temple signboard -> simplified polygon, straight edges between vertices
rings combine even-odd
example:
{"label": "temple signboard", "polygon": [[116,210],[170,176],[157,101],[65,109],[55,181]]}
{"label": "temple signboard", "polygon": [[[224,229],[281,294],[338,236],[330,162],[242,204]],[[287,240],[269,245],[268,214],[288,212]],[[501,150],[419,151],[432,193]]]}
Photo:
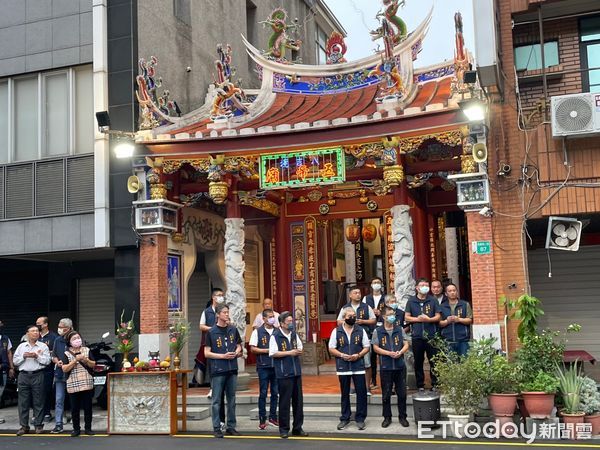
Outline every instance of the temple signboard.
{"label": "temple signboard", "polygon": [[292,187],[298,187],[340,183],[345,182],[345,157],[342,147],[334,147],[293,152],[263,155],[260,156],[260,189],[278,189]]}

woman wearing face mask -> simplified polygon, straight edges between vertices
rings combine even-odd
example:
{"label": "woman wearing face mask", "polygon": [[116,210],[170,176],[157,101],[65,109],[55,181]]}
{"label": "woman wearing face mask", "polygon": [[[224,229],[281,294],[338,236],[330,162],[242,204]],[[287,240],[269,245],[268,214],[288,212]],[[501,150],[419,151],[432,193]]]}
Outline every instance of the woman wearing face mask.
{"label": "woman wearing face mask", "polygon": [[66,376],[66,389],[70,396],[73,430],[70,436],[75,437],[79,436],[81,432],[80,423],[80,409],[84,409],[84,432],[88,435],[93,435],[92,426],[92,414],[93,378],[90,372],[96,363],[89,357],[89,348],[83,346],[83,341],[80,335],[77,331],[72,330],[65,337],[68,347],[63,362],[62,369]]}

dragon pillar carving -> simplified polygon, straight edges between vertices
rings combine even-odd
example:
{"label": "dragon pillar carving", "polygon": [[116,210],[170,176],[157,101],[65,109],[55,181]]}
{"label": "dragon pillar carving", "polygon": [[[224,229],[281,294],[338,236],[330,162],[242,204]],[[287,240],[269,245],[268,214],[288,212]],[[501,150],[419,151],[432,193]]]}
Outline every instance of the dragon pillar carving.
{"label": "dragon pillar carving", "polygon": [[244,244],[245,240],[244,227],[244,219],[240,218],[227,218],[225,221],[226,228],[225,233],[224,254],[225,264],[225,275],[227,287],[226,293],[226,297],[230,310],[230,321],[238,330],[242,339],[244,339],[246,326],[246,298],[244,278],[245,265],[244,258]]}
{"label": "dragon pillar carving", "polygon": [[412,232],[411,231],[412,221],[409,214],[410,208],[408,205],[396,205],[391,210],[393,216],[392,225],[392,241],[394,245],[393,256],[393,260],[395,273],[394,286],[396,297],[403,309],[409,297],[414,295],[415,285],[415,280],[413,279],[414,257],[414,249]]}

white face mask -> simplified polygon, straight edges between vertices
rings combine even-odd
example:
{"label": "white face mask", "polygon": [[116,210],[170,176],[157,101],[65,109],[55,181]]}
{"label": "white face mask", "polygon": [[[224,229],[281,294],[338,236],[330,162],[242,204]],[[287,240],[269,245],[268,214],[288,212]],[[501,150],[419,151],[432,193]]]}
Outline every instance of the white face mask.
{"label": "white face mask", "polygon": [[382,285],[378,283],[375,283],[371,285],[372,289],[376,291],[380,291],[382,287]]}
{"label": "white face mask", "polygon": [[429,293],[429,287],[427,286],[422,286],[420,287],[419,288],[419,292],[424,295]]}
{"label": "white face mask", "polygon": [[64,330],[63,328],[59,328],[58,327],[57,332],[59,336],[63,336],[64,334]]}
{"label": "white face mask", "polygon": [[224,296],[216,296],[215,298],[216,302],[220,304],[224,303],[225,299]]}

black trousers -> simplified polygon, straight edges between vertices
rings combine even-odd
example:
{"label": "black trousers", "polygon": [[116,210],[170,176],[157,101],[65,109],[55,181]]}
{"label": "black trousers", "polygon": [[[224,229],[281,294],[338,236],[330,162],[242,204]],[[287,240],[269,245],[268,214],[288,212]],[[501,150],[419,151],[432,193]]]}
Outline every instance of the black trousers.
{"label": "black trousers", "polygon": [[338,376],[341,390],[341,412],[340,421],[349,421],[351,416],[351,409],[350,392],[351,382],[354,383],[356,394],[356,410],[355,419],[357,423],[364,422],[367,416],[367,392],[366,379],[364,374],[358,375],[342,375]]}
{"label": "black trousers", "polygon": [[51,411],[54,406],[55,395],[53,386],[54,374],[54,366],[55,365],[51,364],[51,368],[43,370],[44,376],[44,415],[50,415]]}
{"label": "black trousers", "polygon": [[83,408],[84,416],[84,424],[85,430],[92,430],[92,409],[93,389],[89,390],[69,394],[71,405],[71,409],[73,430],[77,431],[81,431],[80,422],[80,412]]}
{"label": "black trousers", "polygon": [[279,395],[279,427],[280,433],[289,433],[290,429],[290,402],[293,409],[293,419],[292,432],[297,432],[302,429],[304,417],[303,408],[303,404],[302,381],[301,376],[278,379]]}
{"label": "black trousers", "polygon": [[383,417],[392,419],[391,403],[392,392],[394,389],[397,395],[398,418],[407,418],[406,405],[406,367],[401,368],[403,369],[381,371],[380,376],[381,377]]}
{"label": "black trousers", "polygon": [[412,343],[412,347],[414,358],[414,365],[417,388],[424,388],[424,383],[425,379],[423,366],[424,366],[425,355],[426,353],[430,368],[430,372],[432,387],[437,386],[437,379],[434,370],[434,364],[432,358],[436,353],[436,349],[430,344],[428,340],[421,338],[413,338]]}
{"label": "black trousers", "polygon": [[373,349],[372,347],[371,349],[370,355],[371,367],[371,384],[376,386],[377,384],[377,366],[378,356]]}

